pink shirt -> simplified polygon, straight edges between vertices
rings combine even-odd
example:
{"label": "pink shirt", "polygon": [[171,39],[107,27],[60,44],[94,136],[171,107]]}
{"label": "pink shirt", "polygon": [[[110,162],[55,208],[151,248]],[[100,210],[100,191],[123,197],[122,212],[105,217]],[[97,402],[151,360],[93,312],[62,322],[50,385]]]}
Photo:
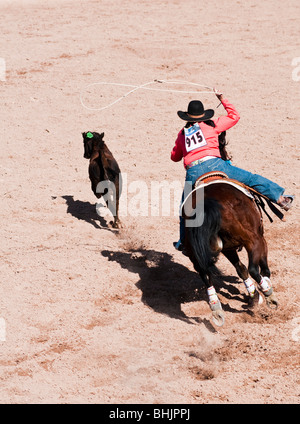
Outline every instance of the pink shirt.
{"label": "pink shirt", "polygon": [[194,161],[205,157],[206,156],[210,156],[221,157],[219,149],[218,135],[222,132],[227,130],[233,126],[239,121],[240,117],[234,106],[226,99],[222,99],[222,104],[227,112],[227,116],[224,116],[214,119],[215,127],[211,127],[203,122],[199,122],[199,125],[206,142],[203,146],[187,152],[186,148],[185,135],[183,128],[178,134],[175,144],[171,153],[171,160],[177,162],[184,158],[184,165],[185,167]]}

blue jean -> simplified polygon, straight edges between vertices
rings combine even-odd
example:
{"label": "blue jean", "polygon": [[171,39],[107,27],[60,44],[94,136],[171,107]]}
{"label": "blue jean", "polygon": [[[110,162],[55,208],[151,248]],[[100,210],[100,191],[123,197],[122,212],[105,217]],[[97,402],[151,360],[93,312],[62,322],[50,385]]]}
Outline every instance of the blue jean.
{"label": "blue jean", "polygon": [[[211,171],[221,171],[226,173],[228,177],[236,180],[256,190],[270,199],[271,201],[276,203],[285,190],[282,187],[268,179],[263,177],[258,174],[254,174],[250,172],[234,166],[220,158],[214,158],[192,167],[187,170],[185,179],[186,183],[193,185],[199,176]],[[180,239],[182,243],[184,239],[184,220],[180,215]],[[184,193],[182,196],[182,203],[184,199]]]}

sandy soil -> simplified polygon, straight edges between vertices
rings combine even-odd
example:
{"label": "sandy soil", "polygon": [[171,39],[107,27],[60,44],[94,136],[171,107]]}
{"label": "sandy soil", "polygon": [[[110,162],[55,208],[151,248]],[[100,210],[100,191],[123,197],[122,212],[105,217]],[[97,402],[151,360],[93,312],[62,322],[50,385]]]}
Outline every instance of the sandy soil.
{"label": "sandy soil", "polygon": [[[299,1],[213,0],[205,5],[195,0],[179,1],[143,0],[32,2],[1,1],[1,57],[6,63],[5,81],[0,81],[1,99],[1,275],[0,316],[2,324],[0,348],[0,399],[2,403],[145,403],[149,404],[180,403],[299,403],[300,390],[299,357],[300,326],[299,271],[299,208],[296,204],[285,222],[264,220],[273,285],[280,303],[278,311],[272,311],[264,305],[252,316],[245,308],[245,289],[231,265],[222,256],[218,262],[225,278],[216,285],[226,314],[224,328],[213,327],[204,291],[188,259],[174,250],[172,242],[178,239],[177,205],[168,216],[135,216],[132,211],[122,218],[125,227],[118,232],[110,228],[110,216],[99,217],[95,210],[96,199],[91,191],[87,171],[88,161],[84,159],[81,131],[105,131],[105,139],[127,178],[126,195],[131,206],[136,202],[136,210],[141,212],[143,200],[151,204],[151,181],[184,182],[184,166],[170,162],[170,152],[177,134],[182,125],[176,113],[195,97],[216,110],[217,116],[225,113],[212,93],[194,94],[138,90],[110,108],[99,110],[132,89],[119,86],[94,86],[87,89],[88,83],[107,82],[138,85],[158,79],[187,81],[221,88],[241,114],[241,121],[227,134],[234,164],[273,179],[299,198],[299,82],[293,76],[292,60],[299,55]],[[197,86],[157,84],[153,88],[180,90],[204,90]],[[138,180],[146,187],[143,192],[136,191]]]}

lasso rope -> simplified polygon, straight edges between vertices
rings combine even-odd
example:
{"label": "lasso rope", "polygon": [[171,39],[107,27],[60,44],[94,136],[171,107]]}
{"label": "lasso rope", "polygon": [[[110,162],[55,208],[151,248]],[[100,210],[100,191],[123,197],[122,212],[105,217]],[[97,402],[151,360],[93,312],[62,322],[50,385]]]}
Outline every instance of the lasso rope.
{"label": "lasso rope", "polygon": [[[83,90],[81,91],[80,96],[80,100],[83,107],[90,110],[94,110],[101,111],[106,109],[114,105],[120,101],[125,98],[130,94],[140,89],[155,91],[167,92],[172,93],[197,94],[209,93],[213,93],[213,88],[201,84],[190,82],[185,81],[161,80],[157,80],[157,79],[138,86],[134,85],[118,83],[108,82],[101,82],[93,83],[88,85],[84,88],[85,92],[89,87],[96,85],[112,85],[116,86],[129,87],[134,88],[116,100],[109,104],[103,107],[99,108],[92,108],[85,105],[82,99],[82,94]],[[211,91],[194,91],[172,90],[164,89],[147,87],[152,84],[157,84],[155,83],[178,84],[188,84],[197,86],[205,88]]]}

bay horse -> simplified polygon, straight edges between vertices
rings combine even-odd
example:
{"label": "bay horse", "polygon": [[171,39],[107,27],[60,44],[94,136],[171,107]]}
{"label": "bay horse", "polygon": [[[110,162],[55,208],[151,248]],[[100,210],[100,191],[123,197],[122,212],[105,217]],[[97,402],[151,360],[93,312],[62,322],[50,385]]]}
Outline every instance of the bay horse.
{"label": "bay horse", "polygon": [[82,132],[84,147],[84,158],[89,159],[89,166],[88,171],[91,184],[91,188],[96,197],[100,198],[103,196],[107,206],[114,216],[113,228],[121,228],[121,223],[119,217],[119,200],[121,193],[121,172],[118,164],[116,160],[104,141],[104,133],[90,132]]}
{"label": "bay horse", "polygon": [[[210,172],[199,178],[194,185],[194,189],[186,199],[182,206],[182,212],[186,227],[184,240],[186,253],[206,286],[210,308],[212,312],[213,323],[221,327],[224,323],[224,313],[213,284],[214,280],[220,273],[215,265],[221,252],[234,266],[238,275],[244,282],[249,295],[249,306],[253,307],[263,300],[259,293],[263,293],[268,305],[273,308],[278,308],[278,302],[274,294],[270,279],[270,270],[268,264],[268,251],[263,228],[262,214],[253,196],[248,191],[249,187],[242,189],[241,184],[234,180],[230,180],[225,173]],[[202,211],[202,225],[189,225],[189,220],[194,219],[195,215],[191,217],[191,206],[193,211]],[[238,251],[245,247],[248,255],[248,268],[239,260]],[[197,195],[197,190],[202,190],[201,196]],[[259,291],[253,282],[252,277],[257,284]]]}

